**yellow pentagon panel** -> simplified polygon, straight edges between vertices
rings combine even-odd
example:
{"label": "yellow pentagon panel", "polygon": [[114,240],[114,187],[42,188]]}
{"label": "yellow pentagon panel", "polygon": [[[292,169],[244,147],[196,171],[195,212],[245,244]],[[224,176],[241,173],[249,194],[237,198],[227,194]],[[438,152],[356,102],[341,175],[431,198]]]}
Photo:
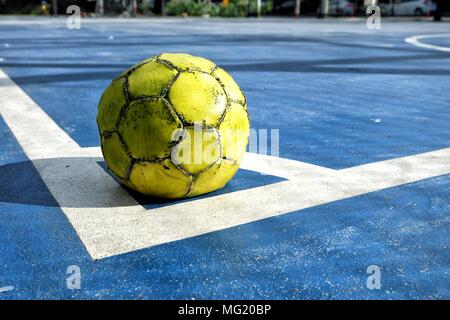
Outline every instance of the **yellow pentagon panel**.
{"label": "yellow pentagon panel", "polygon": [[149,99],[147,100],[134,101],[130,104],[120,122],[118,129],[127,145],[132,156],[136,158],[146,159],[150,159],[167,157],[170,153],[172,143],[171,139],[174,132],[181,124],[179,120],[173,115],[161,99]]}
{"label": "yellow pentagon panel", "polygon": [[226,96],[223,89],[215,78],[210,75],[198,72],[182,72],[169,90],[169,98],[178,114],[188,123],[193,123],[197,121],[201,121],[206,124],[213,126],[217,124],[226,107]]}
{"label": "yellow pentagon panel", "polygon": [[181,70],[197,69],[205,72],[210,73],[215,66],[213,62],[204,58],[193,56],[188,54],[180,53],[164,53],[159,56],[159,60],[165,60],[169,62]]}
{"label": "yellow pentagon panel", "polygon": [[203,128],[199,126],[184,128],[182,134],[183,138],[175,147],[174,145],[171,156],[173,162],[175,163],[191,174],[196,174],[206,169],[219,159],[221,155],[219,137],[217,130],[212,128]]}
{"label": "yellow pentagon panel", "polygon": [[177,73],[175,69],[170,69],[164,65],[153,61],[145,64],[133,71],[128,77],[128,89],[131,97],[134,98],[142,96],[159,96],[165,87],[169,85],[171,81]]}
{"label": "yellow pentagon panel", "polygon": [[227,94],[230,99],[234,101],[239,101],[243,103],[245,102],[245,98],[240,88],[233,78],[223,69],[221,68],[216,68],[213,73],[213,75],[219,79],[224,86]]}
{"label": "yellow pentagon panel", "polygon": [[212,167],[195,177],[195,178],[192,190],[187,194],[188,197],[195,196],[214,191],[223,188],[228,181],[234,176],[240,166],[237,162],[221,159],[212,166]]}
{"label": "yellow pentagon panel", "polygon": [[128,167],[131,161],[130,157],[126,154],[118,135],[115,131],[114,133],[109,133],[101,137],[102,150],[104,157],[106,163],[110,169],[117,177],[121,179],[125,177]]}
{"label": "yellow pentagon panel", "polygon": [[250,127],[248,116],[246,111],[241,104],[232,103],[227,111],[223,120],[219,127],[222,150],[222,157],[240,161],[246,150],[246,145],[247,147]]}
{"label": "yellow pentagon panel", "polygon": [[171,161],[167,159],[162,162],[137,162],[133,167],[130,177],[131,187],[140,192],[149,195],[165,198],[179,198],[184,196],[188,192],[192,177],[184,175]]}
{"label": "yellow pentagon panel", "polygon": [[134,65],[129,68],[120,74],[117,78],[124,77],[128,76],[129,73],[133,71],[135,69],[148,62],[156,60],[156,56],[153,56],[153,57],[145,59]]}
{"label": "yellow pentagon panel", "polygon": [[118,79],[112,81],[108,88],[104,91],[101,97],[98,108],[97,122],[101,133],[108,131],[112,131],[116,129],[116,124],[119,118],[121,108],[125,105],[126,101],[123,90],[123,87],[125,83],[125,79]]}

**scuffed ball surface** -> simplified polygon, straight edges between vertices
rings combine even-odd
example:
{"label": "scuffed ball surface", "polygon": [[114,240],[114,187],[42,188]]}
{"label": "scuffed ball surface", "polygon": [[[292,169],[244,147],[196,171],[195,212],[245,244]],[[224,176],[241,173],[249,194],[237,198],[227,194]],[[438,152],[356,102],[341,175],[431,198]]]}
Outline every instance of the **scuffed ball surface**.
{"label": "scuffed ball surface", "polygon": [[[110,171],[125,185],[141,193],[153,196],[167,198],[179,198],[200,195],[222,188],[234,175],[237,171],[247,146],[250,125],[245,96],[231,76],[212,62],[206,59],[185,54],[173,54],[165,53],[143,61],[132,67],[113,80],[100,99],[97,118],[103,155]],[[194,138],[200,128],[203,138],[199,147]],[[185,157],[186,150],[191,150],[192,157]]]}

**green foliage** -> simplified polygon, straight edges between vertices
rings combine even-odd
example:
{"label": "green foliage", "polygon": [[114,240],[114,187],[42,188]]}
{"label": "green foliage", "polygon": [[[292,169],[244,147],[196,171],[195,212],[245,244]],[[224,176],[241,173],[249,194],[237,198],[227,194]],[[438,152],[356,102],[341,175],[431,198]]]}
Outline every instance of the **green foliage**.
{"label": "green foliage", "polygon": [[[261,15],[266,15],[271,13],[273,8],[273,0],[265,0],[267,1],[262,1],[261,6]],[[257,15],[257,0],[249,0],[250,2],[250,11],[248,15],[255,16]]]}
{"label": "green foliage", "polygon": [[208,4],[204,2],[200,2],[189,0],[172,0],[168,2],[165,8],[168,15],[174,15],[178,16],[182,15],[195,16],[201,16],[205,14],[209,14],[210,8]]}
{"label": "green foliage", "polygon": [[249,1],[250,0],[231,0],[227,6],[225,6],[221,4],[220,7],[220,16],[227,17],[244,17],[248,15]]}
{"label": "green foliage", "polygon": [[220,14],[220,6],[214,3],[211,3],[209,7],[209,15],[213,17],[221,15]]}
{"label": "green foliage", "polygon": [[139,11],[145,15],[153,15],[152,9],[154,4],[147,1],[141,1],[143,2],[139,3]]}
{"label": "green foliage", "polygon": [[190,1],[186,3],[186,13],[190,16],[201,16],[206,13],[206,7],[204,3],[202,2],[196,2]]}
{"label": "green foliage", "polygon": [[[257,0],[230,0],[229,4],[225,6],[222,4],[218,5],[213,3],[209,4],[205,1],[187,0],[172,0],[166,4],[166,13],[169,15],[182,16],[180,15],[197,16],[207,15],[211,16],[234,17],[245,17],[251,15],[256,15],[257,9]],[[271,12],[273,7],[273,0],[262,1],[261,14],[267,14]]]}
{"label": "green foliage", "polygon": [[178,16],[184,14],[182,13],[186,13],[186,1],[180,0],[172,0],[166,4],[165,9],[167,15],[174,15]]}
{"label": "green foliage", "polygon": [[269,1],[264,2],[261,9],[261,13],[264,15],[269,14],[272,12],[273,8],[273,0],[267,0]]}

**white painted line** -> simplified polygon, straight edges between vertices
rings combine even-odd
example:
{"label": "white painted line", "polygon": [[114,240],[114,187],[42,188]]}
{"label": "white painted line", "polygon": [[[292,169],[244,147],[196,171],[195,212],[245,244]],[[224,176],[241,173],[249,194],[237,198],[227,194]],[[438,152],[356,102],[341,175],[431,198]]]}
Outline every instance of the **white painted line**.
{"label": "white painted line", "polygon": [[53,158],[78,153],[81,148],[70,137],[18,86],[0,69],[0,85],[1,113],[5,121],[10,127],[14,129],[13,133],[27,155],[30,159]]}
{"label": "white painted line", "polygon": [[115,180],[102,169],[97,163],[101,158],[61,158],[38,160],[33,160],[33,164],[39,172],[46,185],[75,229],[92,258],[97,259],[116,254],[131,251],[143,247],[147,238],[145,232],[151,233],[152,226],[146,223],[146,219],[150,214],[131,197],[128,192],[117,184]]}
{"label": "white painted line", "polygon": [[450,173],[450,148],[447,148],[438,150],[405,157],[367,164],[345,169],[339,171],[340,177],[357,177],[358,183],[365,183],[367,190],[372,190],[374,191],[395,186],[414,182],[437,176],[444,175]]}
{"label": "white painted line", "polygon": [[[335,170],[311,164],[293,160],[266,155],[247,152],[241,164],[240,168],[258,172],[262,174],[271,175],[287,179],[303,178],[309,175],[328,174],[335,171]],[[82,148],[78,156],[83,157],[94,157],[101,158],[102,155],[100,147],[90,147],[86,148]]]}
{"label": "white painted line", "polygon": [[[429,153],[362,166],[325,175],[308,176],[303,179],[298,179],[265,186],[198,200],[192,203],[183,203],[152,210],[152,216],[164,226],[170,225],[175,221],[184,220],[189,227],[194,227],[193,234],[200,234],[230,227],[307,208],[372,192],[450,173],[450,148]],[[172,229],[171,238],[183,238],[178,233],[180,228]]]}
{"label": "white painted line", "polygon": [[[338,171],[291,160],[253,154],[247,154],[241,167],[266,174],[276,175],[290,180],[264,186],[147,210],[142,207],[97,164],[101,157],[99,148],[81,148],[73,141],[19,88],[0,70],[0,78],[7,86],[0,86],[1,113],[16,138],[39,172],[48,188],[74,227],[92,258],[99,259],[199,235],[307,208],[441,175],[450,174],[450,148],[422,154],[365,165]],[[25,115],[30,110],[32,115]],[[23,120],[19,117],[25,113]]]}
{"label": "white painted line", "polygon": [[303,179],[310,177],[325,175],[335,172],[335,170],[315,165],[293,160],[261,154],[249,153],[247,152],[241,164],[241,168],[258,172],[263,174],[276,176],[288,179]]}
{"label": "white painted line", "polygon": [[7,286],[3,287],[0,287],[0,293],[6,292],[14,290],[14,286]]}
{"label": "white painted line", "polygon": [[450,34],[434,34],[432,35],[418,35],[409,37],[404,40],[405,42],[413,45],[418,47],[435,50],[445,52],[450,52],[450,47],[446,47],[429,44],[424,43],[419,40],[437,38],[443,38],[450,37]]}

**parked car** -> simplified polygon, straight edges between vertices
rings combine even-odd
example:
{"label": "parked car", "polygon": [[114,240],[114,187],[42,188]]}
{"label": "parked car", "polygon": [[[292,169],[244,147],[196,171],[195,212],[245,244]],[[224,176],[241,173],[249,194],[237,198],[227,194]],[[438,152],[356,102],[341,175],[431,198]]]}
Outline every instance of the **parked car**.
{"label": "parked car", "polygon": [[436,6],[434,2],[430,0],[395,0],[390,3],[385,0],[379,4],[383,14],[390,15],[414,15],[418,16],[429,15],[433,11],[434,11]]}
{"label": "parked car", "polygon": [[[335,16],[349,16],[354,15],[355,7],[353,3],[347,0],[329,0],[328,11],[328,15]],[[321,11],[321,9],[320,4],[317,10],[317,14],[320,15]]]}
{"label": "parked car", "polygon": [[277,15],[293,15],[294,13],[296,2],[295,0],[288,0],[284,1],[283,0],[279,1],[274,1],[273,13]]}
{"label": "parked car", "polygon": [[354,14],[354,4],[351,2],[347,0],[329,0],[329,8],[328,13],[329,15],[333,15],[342,16],[342,15],[346,16],[350,16]]}
{"label": "parked car", "polygon": [[[329,0],[329,15],[344,15],[349,16],[354,14],[354,4],[348,0]],[[294,13],[296,2],[295,0],[275,0],[273,13],[280,15],[293,15]],[[310,14],[316,12],[318,15],[320,12],[320,5],[318,9],[317,6],[320,1],[313,1],[301,0],[301,15]]]}

